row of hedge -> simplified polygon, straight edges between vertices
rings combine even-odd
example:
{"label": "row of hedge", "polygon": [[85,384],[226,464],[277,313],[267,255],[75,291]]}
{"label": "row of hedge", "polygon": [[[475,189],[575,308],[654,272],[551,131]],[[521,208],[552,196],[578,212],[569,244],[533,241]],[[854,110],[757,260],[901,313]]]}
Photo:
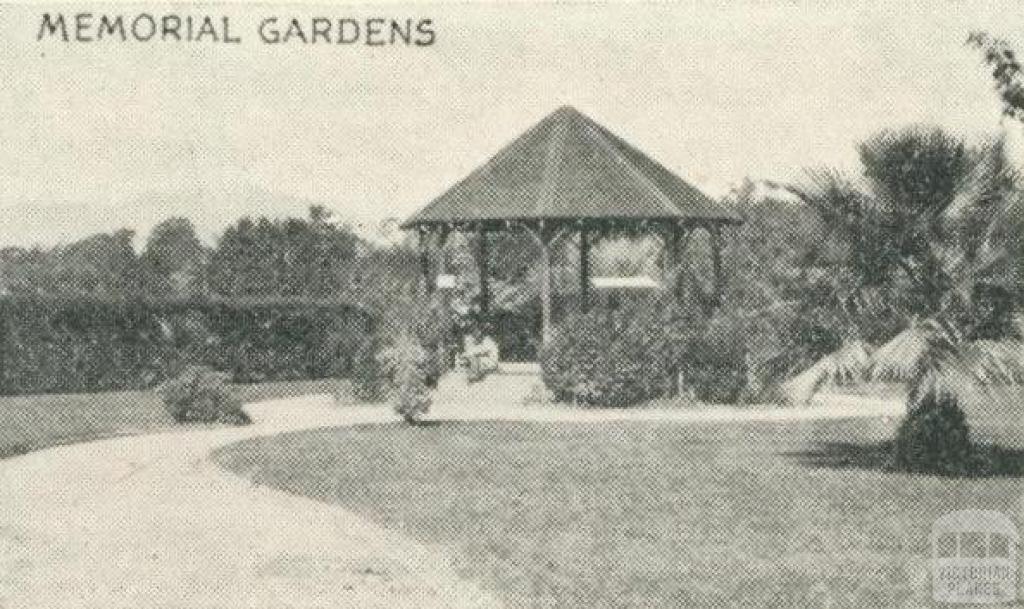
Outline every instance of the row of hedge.
{"label": "row of hedge", "polygon": [[234,382],[320,378],[350,373],[359,344],[364,343],[372,329],[372,319],[361,309],[342,303],[288,299],[151,301],[79,298],[22,297],[0,299],[0,394],[84,392],[149,388],[189,365],[203,365],[228,373]]}

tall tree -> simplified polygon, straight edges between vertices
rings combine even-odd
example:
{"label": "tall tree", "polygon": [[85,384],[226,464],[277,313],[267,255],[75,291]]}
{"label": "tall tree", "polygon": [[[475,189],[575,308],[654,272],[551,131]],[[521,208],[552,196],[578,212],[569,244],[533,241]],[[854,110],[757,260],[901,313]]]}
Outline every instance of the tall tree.
{"label": "tall tree", "polygon": [[863,168],[863,175],[853,181],[834,171],[812,172],[810,186],[802,191],[804,198],[820,215],[832,237],[845,245],[846,283],[839,288],[852,304],[864,304],[873,289],[897,283],[906,294],[907,314],[929,315],[938,311],[951,284],[943,265],[950,228],[947,212],[959,198],[964,185],[981,158],[977,152],[969,151],[962,141],[936,128],[911,127],[900,131],[883,131],[861,144],[858,149]]}
{"label": "tall tree", "polygon": [[208,252],[201,242],[191,221],[185,218],[175,217],[159,223],[150,234],[140,259],[145,275],[147,292],[165,295],[193,295],[203,291],[203,279]]}
{"label": "tall tree", "polygon": [[[967,393],[991,386],[1024,382],[1024,323],[1011,314],[1021,306],[1021,230],[1024,226],[1021,177],[1008,161],[1001,141],[971,152],[953,138],[938,131],[909,130],[877,137],[860,148],[865,178],[857,185],[832,174],[816,174],[815,184],[803,194],[847,245],[855,293],[862,294],[879,278],[908,293],[907,310],[923,317],[871,355],[868,370],[872,377],[905,380],[909,387],[908,414],[897,433],[895,463],[908,469],[952,473],[969,472],[975,465],[961,403]],[[972,34],[967,43],[983,50],[986,62],[993,67],[993,75],[1007,118],[1024,119],[1024,85],[1014,53],[1006,43],[983,34]]]}
{"label": "tall tree", "polygon": [[269,295],[325,297],[349,292],[356,273],[355,264],[360,241],[347,227],[334,224],[325,208],[312,207],[308,218],[292,218],[276,221],[265,218],[255,220],[244,218],[224,232],[211,256],[210,269],[211,288],[216,292],[228,295]]}
{"label": "tall tree", "polygon": [[48,267],[40,281],[44,291],[52,293],[97,295],[120,297],[140,294],[142,284],[139,260],[133,245],[134,231],[124,229],[113,232],[94,235],[68,245],[58,247],[51,251]]}

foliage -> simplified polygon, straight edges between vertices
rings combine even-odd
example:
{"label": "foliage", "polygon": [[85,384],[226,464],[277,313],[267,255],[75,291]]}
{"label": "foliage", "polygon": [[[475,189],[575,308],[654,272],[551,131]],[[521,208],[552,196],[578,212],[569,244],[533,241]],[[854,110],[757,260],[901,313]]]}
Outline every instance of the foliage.
{"label": "foliage", "polygon": [[180,423],[222,423],[240,425],[249,423],[251,418],[242,410],[240,401],[234,396],[227,385],[227,375],[201,366],[187,366],[177,376],[162,383],[156,390],[163,400],[167,410],[174,420]]}
{"label": "foliage", "polygon": [[95,235],[50,249],[7,248],[0,251],[0,291],[18,295],[77,295],[115,297],[299,296],[344,298],[373,305],[384,301],[415,273],[411,249],[401,246],[380,249],[363,241],[347,226],[334,222],[325,208],[313,206],[306,218],[243,218],[227,228],[210,251],[201,243],[191,222],[184,218],[168,218],[153,229],[140,256],[134,251],[134,232],[127,230]]}
{"label": "foliage", "polygon": [[970,473],[972,466],[973,452],[968,425],[955,397],[947,393],[932,393],[925,396],[903,420],[897,432],[894,451],[894,459],[896,467],[905,471],[955,476]]}
{"label": "foliage", "polygon": [[677,353],[677,360],[682,367],[684,383],[693,390],[695,396],[700,402],[736,404],[747,387],[748,378],[747,357],[747,337],[742,320],[721,316],[709,322],[706,330],[691,339],[684,353]]}
{"label": "foliage", "polygon": [[254,220],[246,217],[226,229],[211,256],[209,270],[211,288],[215,293],[234,296],[247,295],[321,296],[335,295],[341,286],[346,286],[357,254],[358,238],[346,228],[331,223],[325,209],[313,206],[308,219],[290,218],[283,220],[271,220],[264,217]]}
{"label": "foliage", "polygon": [[378,334],[374,334],[361,342],[355,354],[351,376],[354,397],[358,400],[364,402],[376,403],[387,399],[390,387],[390,380],[387,375],[385,366],[381,359],[381,340]]}
{"label": "foliage", "polygon": [[1015,52],[1006,41],[983,32],[977,31],[971,33],[967,40],[967,44],[981,51],[985,61],[992,69],[992,76],[995,88],[1000,97],[1005,114],[1024,121],[1024,74]]}
{"label": "foliage", "polygon": [[[854,338],[886,344],[876,353],[869,372],[877,378],[900,377],[911,385],[911,411],[923,396],[938,388],[952,396],[974,382],[1014,382],[1010,370],[1020,362],[1008,362],[1002,341],[1011,337],[1011,317],[1020,284],[1006,270],[1020,264],[1013,261],[1020,238],[1007,238],[1002,228],[1020,207],[1021,191],[1016,173],[1010,170],[1001,145],[988,145],[972,151],[959,140],[936,129],[913,128],[879,133],[858,148],[864,168],[862,179],[853,182],[832,171],[812,174],[812,187],[800,191],[804,201],[818,212],[831,232],[829,237],[843,246],[834,269],[821,284],[825,291],[810,310],[838,312],[833,332],[847,341]],[[902,323],[896,328],[875,321],[884,316]],[[907,330],[907,320],[923,319]],[[913,355],[917,362],[896,361]]]}
{"label": "foliage", "polygon": [[12,248],[5,249],[0,257],[0,283],[9,293],[26,295],[43,294],[55,294],[97,296],[117,296],[140,293],[142,285],[142,275],[140,263],[133,246],[134,231],[119,230],[112,233],[97,234],[69,244],[55,247],[51,250]]}
{"label": "foliage", "polygon": [[808,405],[815,394],[821,387],[853,384],[862,380],[871,360],[868,346],[858,339],[848,342],[834,352],[823,357],[805,370],[781,384],[779,400],[791,405]]}
{"label": "foliage", "polygon": [[83,392],[148,388],[189,364],[202,364],[229,373],[234,381],[244,382],[337,376],[350,373],[351,356],[370,330],[367,315],[351,307],[304,307],[299,305],[191,300],[133,301],[77,297],[9,297],[0,300],[0,394]]}
{"label": "foliage", "polygon": [[863,167],[863,177],[856,182],[830,171],[810,173],[811,185],[801,190],[804,200],[818,212],[830,232],[825,236],[844,245],[844,251],[837,261],[846,272],[838,274],[834,291],[849,309],[865,304],[868,288],[898,284],[907,297],[902,303],[908,307],[904,314],[928,315],[937,311],[952,285],[943,264],[951,234],[947,213],[953,206],[980,158],[979,153],[968,150],[961,140],[936,128],[912,127],[897,131],[882,131],[861,144],[858,149]]}
{"label": "foliage", "polygon": [[428,383],[433,357],[420,343],[417,337],[408,333],[403,333],[397,337],[393,344],[381,352],[379,358],[385,373],[392,382],[391,398],[395,412],[401,416],[408,423],[415,424],[430,410],[431,398]]}
{"label": "foliage", "polygon": [[140,257],[140,262],[144,273],[145,293],[152,294],[183,296],[194,296],[205,292],[205,270],[208,253],[196,234],[195,228],[191,221],[185,218],[171,218],[156,225],[149,235],[145,248]]}
{"label": "foliage", "polygon": [[13,394],[102,391],[145,387],[161,377],[165,365],[173,355],[163,339],[158,318],[143,308],[129,304],[79,298],[60,300],[37,298],[0,299],[0,393]]}
{"label": "foliage", "polygon": [[652,300],[613,310],[596,308],[588,312],[569,314],[558,327],[552,339],[542,349],[541,360],[544,382],[560,401],[572,400],[583,405],[621,407],[634,405],[671,392],[680,373],[704,385],[704,378],[713,375],[719,363],[710,357],[694,358],[697,363],[694,368],[684,370],[684,363],[701,336],[704,323],[700,315],[666,301]]}

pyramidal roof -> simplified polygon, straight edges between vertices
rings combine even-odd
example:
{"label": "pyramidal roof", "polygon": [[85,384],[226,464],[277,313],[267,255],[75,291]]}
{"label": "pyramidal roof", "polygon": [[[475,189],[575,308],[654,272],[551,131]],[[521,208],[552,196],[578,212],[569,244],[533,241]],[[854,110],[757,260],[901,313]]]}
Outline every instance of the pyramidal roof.
{"label": "pyramidal roof", "polygon": [[737,214],[716,202],[657,162],[574,108],[566,106],[558,109],[504,148],[484,164],[423,208],[402,225],[406,228],[428,224],[476,222],[502,220],[569,219],[637,219],[686,220],[696,222],[740,223],[741,219]]}

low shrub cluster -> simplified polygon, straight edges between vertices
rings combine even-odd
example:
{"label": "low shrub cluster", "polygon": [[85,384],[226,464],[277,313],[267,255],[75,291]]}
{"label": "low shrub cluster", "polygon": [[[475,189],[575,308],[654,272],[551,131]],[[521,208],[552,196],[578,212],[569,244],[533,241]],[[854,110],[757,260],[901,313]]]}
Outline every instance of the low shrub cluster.
{"label": "low shrub cluster", "polygon": [[741,333],[733,330],[734,325],[728,320],[708,320],[700,313],[657,298],[617,309],[599,309],[569,315],[557,329],[554,337],[542,350],[541,361],[545,384],[560,401],[572,401],[581,405],[621,407],[633,405],[682,390],[690,391],[700,400],[712,402],[735,402],[746,383],[745,348]]}
{"label": "low shrub cluster", "polygon": [[175,377],[164,382],[157,389],[169,414],[177,423],[221,423],[239,425],[250,423],[250,419],[242,409],[240,402],[228,387],[226,374],[216,372],[203,366],[188,366]]}

